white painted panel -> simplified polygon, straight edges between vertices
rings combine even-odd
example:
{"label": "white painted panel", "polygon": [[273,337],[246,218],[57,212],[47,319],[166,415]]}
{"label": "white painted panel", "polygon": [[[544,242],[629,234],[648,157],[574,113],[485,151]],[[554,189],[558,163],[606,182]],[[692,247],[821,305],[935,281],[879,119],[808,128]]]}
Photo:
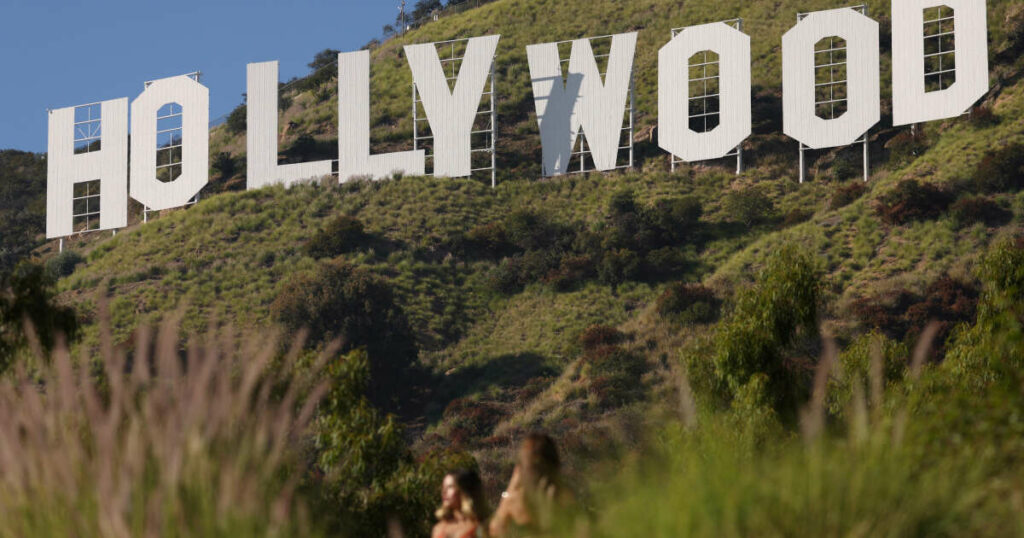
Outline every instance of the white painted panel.
{"label": "white painted panel", "polygon": [[[989,90],[989,76],[986,2],[982,0],[892,0],[893,76],[893,119],[896,126],[955,117],[964,113]],[[955,43],[955,83],[945,90],[925,92],[924,67],[924,10],[944,5],[954,9]]]}
{"label": "white painted panel", "polygon": [[330,175],[332,171],[332,164],[330,160],[278,165],[278,61],[271,62],[253,63],[247,65],[247,188],[251,190],[278,183],[289,185],[298,181]]}
{"label": "white painted panel", "polygon": [[339,181],[344,182],[355,176],[368,176],[375,179],[387,178],[395,172],[410,175],[425,175],[425,151],[420,150],[374,155],[370,155],[370,55],[369,50],[338,54],[339,120]]}
{"label": "white painted panel", "polygon": [[472,174],[471,134],[486,83],[491,71],[500,35],[494,35],[469,39],[457,78],[454,90],[450,89],[445,73],[434,44],[409,45],[404,48],[434,139],[433,156],[434,175],[440,177],[464,177]]}
{"label": "white painted panel", "polygon": [[128,155],[128,98],[123,98],[101,102],[101,150],[74,155],[74,136],[75,106],[49,111],[48,153],[47,158],[47,217],[46,236],[51,239],[73,234],[73,197],[75,184],[100,179],[100,230],[110,230],[125,227],[127,223]]}
{"label": "white painted panel", "polygon": [[[877,22],[852,9],[845,8],[811,13],[783,36],[783,91],[784,133],[814,150],[852,144],[880,120],[879,29]],[[815,43],[830,36],[840,37],[847,42],[847,80],[848,110],[838,118],[827,120],[815,116]]]}
{"label": "white painted panel", "polygon": [[[752,128],[751,107],[751,57],[749,36],[727,24],[718,23],[688,27],[659,51],[659,146],[684,161],[691,162],[724,157],[750,136]],[[693,131],[689,126],[690,73],[689,59],[696,54],[710,50],[719,55],[719,95],[720,125],[704,134]]]}
{"label": "white painted panel", "polygon": [[582,128],[596,168],[601,171],[613,170],[616,166],[636,48],[637,32],[613,35],[606,76],[603,82],[589,39],[575,40],[572,46],[567,79],[563,79],[557,43],[550,43],[527,46],[527,50],[542,146],[544,175],[551,176],[566,173],[573,148]]}
{"label": "white painted panel", "polygon": [[[209,89],[188,76],[177,76],[152,82],[131,104],[131,173],[130,196],[152,210],[161,210],[185,206],[208,183],[209,167]],[[174,180],[166,183],[158,180],[156,175],[157,157],[157,117],[159,109],[171,102],[182,106],[182,173]]]}

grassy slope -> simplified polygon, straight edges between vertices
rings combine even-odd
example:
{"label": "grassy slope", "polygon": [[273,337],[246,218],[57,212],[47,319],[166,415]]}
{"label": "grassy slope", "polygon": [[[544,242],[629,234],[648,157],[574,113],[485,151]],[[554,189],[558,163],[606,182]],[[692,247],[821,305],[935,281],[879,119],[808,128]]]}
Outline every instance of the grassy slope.
{"label": "grassy slope", "polygon": [[[411,133],[408,106],[409,74],[397,52],[402,44],[497,33],[504,35],[498,56],[505,179],[495,191],[473,181],[424,178],[333,186],[312,185],[213,195],[196,206],[89,245],[88,262],[59,284],[66,299],[94,312],[96,285],[108,280],[115,335],[126,339],[140,323],[155,321],[174,308],[187,307],[186,330],[199,330],[212,319],[248,326],[270,327],[269,306],[288,274],[315,266],[301,246],[327,218],[342,213],[359,217],[381,240],[380,248],[346,257],[392,278],[423,345],[422,360],[440,373],[467,373],[457,391],[442,388],[440,395],[502,399],[521,378],[519,370],[550,379],[534,402],[507,410],[494,433],[507,432],[513,425],[546,423],[579,375],[576,336],[591,323],[617,324],[635,336],[633,346],[656,362],[670,355],[686,335],[652,314],[650,306],[662,287],[656,283],[629,283],[614,289],[592,283],[566,294],[535,285],[510,298],[492,293],[483,282],[492,262],[464,262],[445,257],[443,240],[519,208],[539,209],[567,222],[600,223],[611,195],[622,188],[635,188],[642,203],[677,194],[696,194],[705,203],[705,224],[730,231],[722,204],[722,193],[756,184],[763,187],[782,215],[796,209],[815,212],[810,221],[793,226],[764,225],[740,232],[718,232],[698,253],[701,264],[685,280],[703,280],[726,292],[743,281],[764,254],[786,241],[800,241],[817,254],[831,281],[832,314],[842,326],[846,301],[899,286],[919,289],[943,272],[967,273],[981,249],[1003,230],[975,227],[957,231],[947,218],[895,227],[883,225],[873,213],[872,202],[905,176],[943,183],[967,177],[992,143],[1024,138],[1024,84],[1011,77],[993,101],[999,123],[981,128],[961,119],[924,126],[933,146],[908,165],[887,164],[881,138],[876,141],[877,168],[864,198],[835,212],[825,205],[834,185],[823,181],[796,184],[796,147],[778,132],[780,36],[793,22],[796,12],[836,6],[823,1],[681,3],[667,0],[605,1],[499,0],[482,8],[445,19],[388,42],[373,52],[374,139],[378,148],[403,148]],[[750,170],[739,178],[717,168],[689,167],[674,175],[666,173],[667,159],[648,145],[640,148],[643,172],[534,181],[539,159],[524,47],[531,43],[641,29],[637,65],[637,93],[641,127],[656,122],[656,53],[674,27],[743,15],[753,43],[757,133],[748,143]],[[319,101],[312,91],[296,96],[285,115],[297,124],[285,141],[306,132],[327,140],[336,135],[335,96]],[[219,127],[213,133],[211,151],[240,151],[245,140]],[[1010,2],[989,2],[993,48],[1002,40],[1000,23]],[[1000,200],[1016,214],[1008,228],[1020,229],[1024,197],[1003,195]],[[824,178],[836,153],[826,153],[815,172]],[[870,11],[881,19],[889,11],[885,3],[870,2]],[[435,418],[446,401],[440,398],[426,414]],[[888,55],[883,56],[883,88],[888,89]],[[87,327],[85,343],[96,343],[98,331]],[[996,65],[996,74],[1014,73],[1010,65]]]}

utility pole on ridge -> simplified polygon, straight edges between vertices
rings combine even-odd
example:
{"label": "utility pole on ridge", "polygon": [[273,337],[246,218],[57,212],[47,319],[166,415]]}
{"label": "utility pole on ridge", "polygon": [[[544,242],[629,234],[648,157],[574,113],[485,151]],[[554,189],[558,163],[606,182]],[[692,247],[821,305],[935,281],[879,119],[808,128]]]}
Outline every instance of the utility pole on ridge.
{"label": "utility pole on ridge", "polygon": [[405,14],[405,9],[406,1],[402,0],[400,8],[401,14],[400,16],[401,20],[401,33],[404,35],[406,32],[407,27],[406,23]]}

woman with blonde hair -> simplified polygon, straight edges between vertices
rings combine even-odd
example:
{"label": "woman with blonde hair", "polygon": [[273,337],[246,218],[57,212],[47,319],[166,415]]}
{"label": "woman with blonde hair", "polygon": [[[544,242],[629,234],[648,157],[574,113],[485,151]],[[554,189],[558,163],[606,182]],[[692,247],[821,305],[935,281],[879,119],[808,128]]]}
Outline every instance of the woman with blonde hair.
{"label": "woman with blonde hair", "polygon": [[436,513],[438,521],[431,534],[432,538],[482,538],[486,536],[484,523],[489,515],[489,509],[483,491],[483,484],[477,472],[470,470],[457,470],[446,474],[442,484],[442,504]]}
{"label": "woman with blonde hair", "polygon": [[562,483],[560,473],[560,461],[557,448],[552,438],[545,434],[533,433],[528,436],[521,445],[508,487],[502,494],[502,499],[489,526],[490,534],[495,538],[510,536],[530,535],[551,530],[560,512],[565,512],[572,503],[572,496]]}

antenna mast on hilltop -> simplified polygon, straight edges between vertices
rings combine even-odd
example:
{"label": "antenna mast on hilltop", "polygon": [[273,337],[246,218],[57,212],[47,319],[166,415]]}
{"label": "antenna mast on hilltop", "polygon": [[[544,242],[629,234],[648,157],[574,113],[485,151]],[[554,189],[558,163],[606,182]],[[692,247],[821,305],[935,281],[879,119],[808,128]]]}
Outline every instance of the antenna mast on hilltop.
{"label": "antenna mast on hilltop", "polygon": [[401,19],[401,33],[404,35],[406,32],[407,27],[406,23],[405,14],[405,9],[406,1],[402,0],[401,4],[399,8],[401,13],[400,17]]}

